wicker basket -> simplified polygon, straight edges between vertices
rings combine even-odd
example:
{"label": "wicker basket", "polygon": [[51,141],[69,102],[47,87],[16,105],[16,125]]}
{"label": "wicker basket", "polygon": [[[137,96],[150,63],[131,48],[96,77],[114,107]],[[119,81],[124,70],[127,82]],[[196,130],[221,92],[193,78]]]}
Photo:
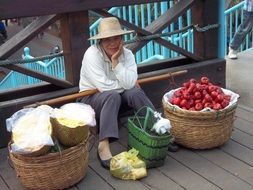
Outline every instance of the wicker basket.
{"label": "wicker basket", "polygon": [[165,134],[160,136],[156,135],[152,135],[147,132],[148,129],[153,126],[152,122],[151,122],[149,117],[148,114],[144,117],[140,117],[136,115],[133,117],[129,117],[128,120],[128,143],[129,147],[137,149],[139,152],[138,156],[139,156],[145,161],[147,168],[150,168],[162,166],[164,163],[167,153],[168,146],[171,140],[171,135],[169,134]]}
{"label": "wicker basket", "polygon": [[230,139],[232,131],[235,112],[236,111],[237,103],[234,104],[225,109],[217,111],[208,111],[204,112],[190,111],[178,108],[172,105],[163,99],[163,105],[165,117],[167,117],[170,121],[172,126],[171,131],[177,143],[189,148],[198,149],[208,149],[216,147],[222,145]]}
{"label": "wicker basket", "polygon": [[10,158],[16,171],[17,176],[22,184],[29,189],[51,190],[52,189],[63,189],[73,185],[80,181],[86,174],[88,165],[88,157],[89,153],[87,149],[88,143],[88,137],[86,140],[78,145],[56,153],[51,153],[44,156],[34,157],[29,157],[11,153],[9,143],[9,148]]}

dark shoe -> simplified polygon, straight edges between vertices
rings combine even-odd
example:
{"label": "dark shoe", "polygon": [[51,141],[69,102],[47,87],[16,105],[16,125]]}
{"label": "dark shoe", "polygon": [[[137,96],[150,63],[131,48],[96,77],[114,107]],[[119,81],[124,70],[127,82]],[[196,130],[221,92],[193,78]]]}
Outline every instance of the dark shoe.
{"label": "dark shoe", "polygon": [[101,166],[108,170],[110,169],[110,164],[111,158],[106,160],[102,160],[100,157],[98,152],[97,151],[97,156],[100,162]]}
{"label": "dark shoe", "polygon": [[168,151],[171,152],[177,152],[179,150],[179,146],[174,142],[173,142],[169,144],[168,147]]}

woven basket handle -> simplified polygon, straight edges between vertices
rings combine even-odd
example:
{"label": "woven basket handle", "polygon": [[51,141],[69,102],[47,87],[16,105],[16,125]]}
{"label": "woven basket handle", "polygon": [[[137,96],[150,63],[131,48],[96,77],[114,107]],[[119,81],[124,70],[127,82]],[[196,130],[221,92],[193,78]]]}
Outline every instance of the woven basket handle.
{"label": "woven basket handle", "polygon": [[[151,113],[153,113],[153,111],[150,107],[146,106],[141,107],[139,110],[138,109],[134,116],[133,118],[133,122],[136,118],[137,120],[139,125],[142,130],[146,131],[146,130],[148,123],[148,118],[149,118]],[[145,117],[144,124],[142,125],[139,119],[138,115],[141,111],[145,110],[143,109],[146,109],[146,115]]]}

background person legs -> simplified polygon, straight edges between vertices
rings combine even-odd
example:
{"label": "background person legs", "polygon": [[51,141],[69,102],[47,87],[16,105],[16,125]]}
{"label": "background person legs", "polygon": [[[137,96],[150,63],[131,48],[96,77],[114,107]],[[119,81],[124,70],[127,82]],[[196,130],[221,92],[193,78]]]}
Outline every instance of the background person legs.
{"label": "background person legs", "polygon": [[243,20],[233,38],[230,44],[228,57],[232,59],[236,59],[237,57],[237,51],[240,46],[244,40],[248,32],[249,32],[253,25],[253,12],[249,12],[244,10],[243,13]]}

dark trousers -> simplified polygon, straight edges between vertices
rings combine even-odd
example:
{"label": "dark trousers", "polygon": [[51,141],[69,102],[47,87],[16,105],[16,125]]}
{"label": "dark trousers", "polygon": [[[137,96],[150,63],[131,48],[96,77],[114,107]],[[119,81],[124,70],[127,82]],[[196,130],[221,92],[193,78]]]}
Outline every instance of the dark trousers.
{"label": "dark trousers", "polygon": [[122,106],[130,107],[136,111],[140,109],[141,107],[146,106],[150,107],[154,110],[155,108],[142,89],[138,87],[133,88],[125,91],[123,93],[119,93],[113,90],[111,91],[100,92],[90,96],[83,97],[81,100],[82,103],[89,104],[94,109],[96,114],[96,118],[99,124],[99,139],[100,141],[106,138],[114,139],[118,139],[118,117],[119,111]]}

